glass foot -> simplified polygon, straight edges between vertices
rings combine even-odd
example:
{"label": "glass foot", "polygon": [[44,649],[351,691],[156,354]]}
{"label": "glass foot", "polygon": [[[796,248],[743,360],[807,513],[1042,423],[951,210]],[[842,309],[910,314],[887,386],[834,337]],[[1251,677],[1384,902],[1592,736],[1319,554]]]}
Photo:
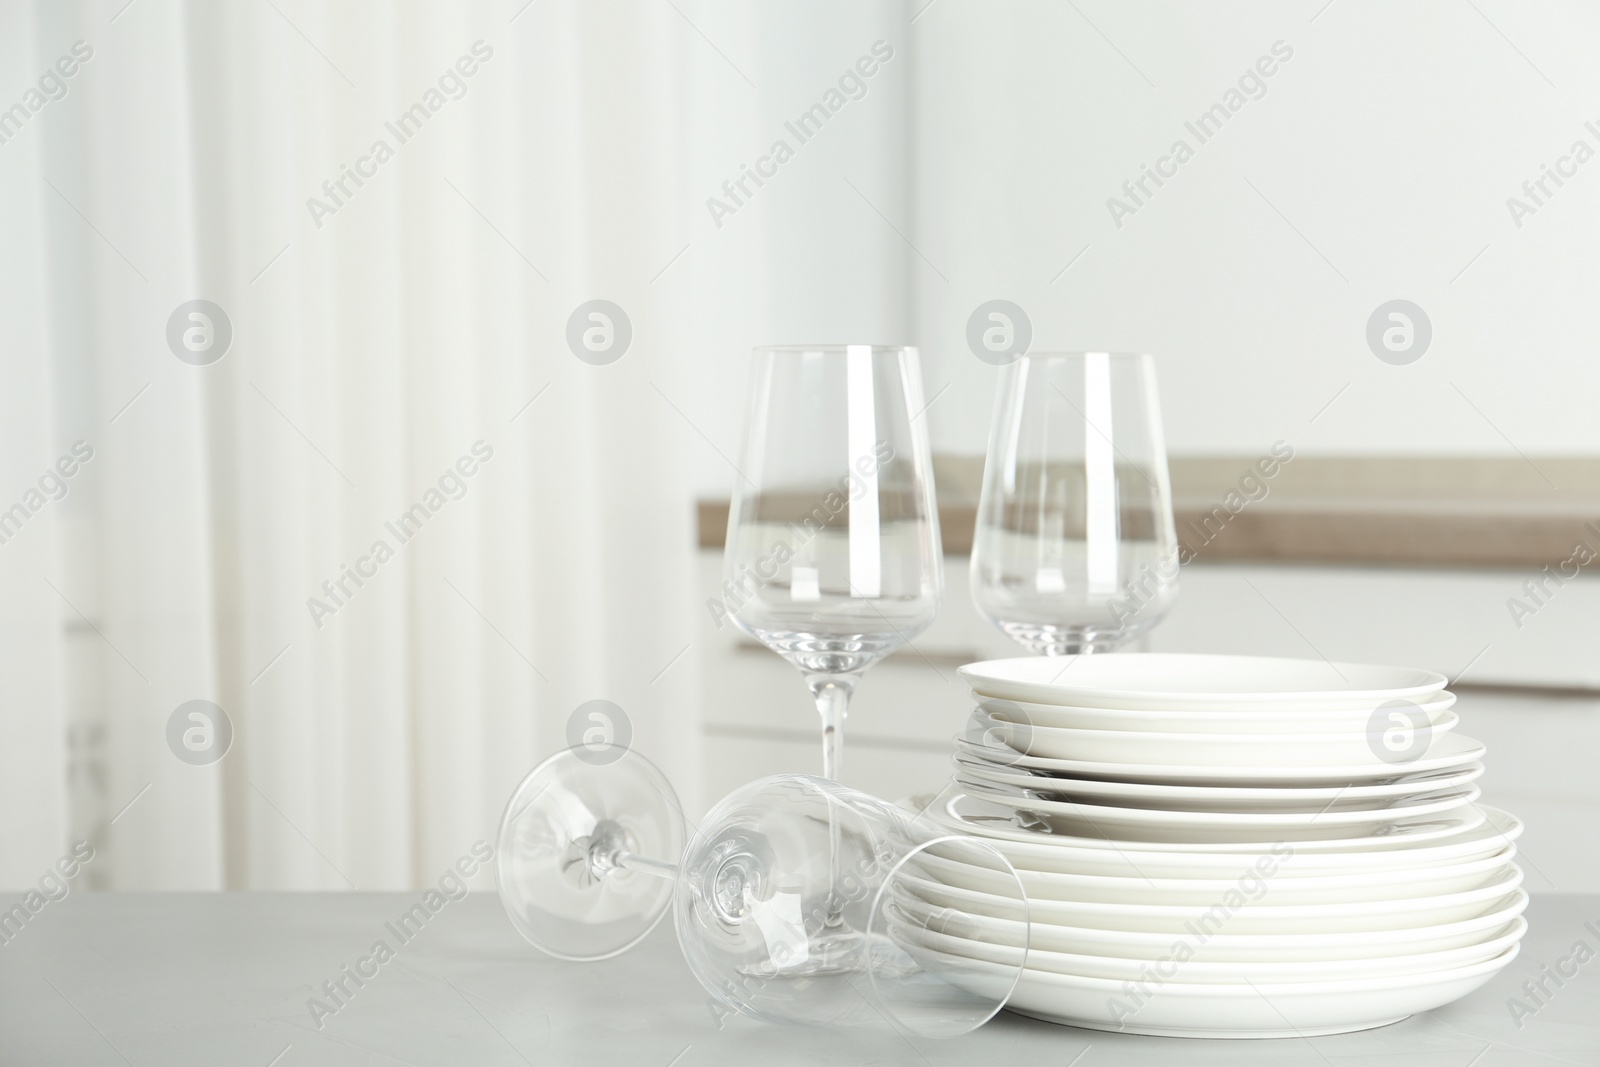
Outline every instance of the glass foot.
{"label": "glass foot", "polygon": [[[663,774],[643,756],[621,748],[610,762],[596,762],[592,748],[560,752],[532,770],[513,793],[503,815],[498,838],[497,868],[501,900],[514,926],[529,942],[550,955],[569,960],[601,960],[627,950],[650,933],[666,914],[674,895],[668,860],[680,858],[687,837],[678,799]],[[654,861],[664,872],[618,866],[631,853]]]}

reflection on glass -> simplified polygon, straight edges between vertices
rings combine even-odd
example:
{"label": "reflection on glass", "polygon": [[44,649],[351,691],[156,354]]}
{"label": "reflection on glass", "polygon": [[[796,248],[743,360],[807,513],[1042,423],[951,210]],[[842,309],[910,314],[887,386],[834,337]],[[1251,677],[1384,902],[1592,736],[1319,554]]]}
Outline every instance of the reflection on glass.
{"label": "reflection on glass", "polygon": [[1041,353],[1025,355],[1001,370],[979,506],[971,564],[972,593],[979,611],[1026,648],[1051,656],[1110,650],[1151,628],[1166,614],[1177,594],[1179,559],[1154,369],[1150,356],[1114,353]]}

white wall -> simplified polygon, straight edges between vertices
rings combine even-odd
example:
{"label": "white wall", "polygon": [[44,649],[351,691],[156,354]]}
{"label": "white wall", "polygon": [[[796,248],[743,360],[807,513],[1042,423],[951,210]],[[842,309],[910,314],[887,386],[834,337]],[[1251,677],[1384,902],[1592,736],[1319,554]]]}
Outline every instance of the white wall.
{"label": "white wall", "polygon": [[[1600,283],[1600,159],[1593,160],[1518,228],[1505,202],[1581,138],[1600,151],[1584,120],[1600,118],[1600,76],[1589,50],[1600,31],[1600,10],[1574,3],[1388,4],[1355,0],[1231,4],[979,3],[939,0],[909,24],[905,15],[837,31],[837,56],[809,59],[792,37],[737,56],[759,72],[763,92],[753,108],[703,111],[690,119],[712,164],[696,189],[742,160],[873,33],[897,47],[893,68],[753,205],[692,253],[704,291],[727,296],[700,321],[713,359],[703,367],[705,432],[726,451],[737,446],[743,350],[763,342],[891,336],[897,318],[863,310],[900,292],[877,278],[863,285],[852,261],[867,247],[910,279],[906,338],[928,356],[928,394],[955,383],[929,414],[938,447],[982,453],[994,372],[966,349],[965,322],[979,302],[1002,296],[1023,306],[1034,324],[1036,349],[1101,347],[1154,352],[1163,386],[1169,445],[1175,453],[1255,453],[1280,437],[1307,453],[1524,454],[1600,452],[1593,408],[1600,391],[1600,365],[1593,357]],[[1435,330],[1429,352],[1409,367],[1384,364],[1366,347],[1366,320],[1379,304],[1401,297],[1422,306]],[[1294,53],[1212,141],[1202,145],[1184,128],[1281,39]],[[1182,136],[1198,151],[1119,229],[1106,202]],[[862,170],[874,152],[898,144],[900,122],[911,127],[903,180]],[[791,275],[760,275],[765,261],[744,253],[742,232],[764,227]],[[696,480],[710,493],[727,492],[728,468],[702,446]],[[906,236],[901,240],[841,182],[851,179]],[[750,310],[762,304],[781,311],[765,322]],[[708,6],[708,31],[728,14]]]}
{"label": "white wall", "polygon": [[[1597,321],[1600,160],[1592,161],[1518,230],[1504,201],[1579,138],[1600,149],[1583,120],[1600,118],[1600,80],[1587,47],[1600,31],[1600,10],[1576,4],[1402,4],[1313,0],[1295,4],[1020,4],[1001,26],[985,6],[941,3],[919,20],[918,170],[936,178],[917,215],[925,251],[951,273],[950,285],[919,272],[922,342],[954,379],[977,384],[990,376],[959,345],[966,314],[981,300],[1004,295],[1031,312],[1038,346],[1131,348],[1157,354],[1166,394],[1169,445],[1178,452],[1254,452],[1278,437],[1310,452],[1511,453],[1502,433],[1525,452],[1596,452],[1600,443],[1590,412],[1600,378],[1592,353]],[[1435,327],[1431,350],[1410,367],[1382,364],[1365,345],[1365,321],[1379,304],[1400,297],[1421,305]],[[1280,40],[1294,53],[1211,141],[1202,144],[1184,129]],[[1197,153],[1118,229],[1105,202],[1182,136]],[[975,412],[942,410],[950,440],[981,451],[981,420]],[[1348,383],[1350,389],[1313,426],[1309,420]],[[1064,276],[1051,281],[1086,244],[1090,248]]]}

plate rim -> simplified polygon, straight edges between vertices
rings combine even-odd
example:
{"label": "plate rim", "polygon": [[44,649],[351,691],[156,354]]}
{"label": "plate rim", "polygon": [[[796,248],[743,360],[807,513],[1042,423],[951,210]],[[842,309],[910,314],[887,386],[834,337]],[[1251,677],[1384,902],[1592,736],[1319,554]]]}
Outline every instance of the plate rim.
{"label": "plate rim", "polygon": [[[1219,933],[1208,938],[1207,944],[1237,950],[1287,949],[1296,950],[1308,949],[1335,941],[1345,945],[1356,943],[1365,945],[1403,944],[1409,941],[1422,941],[1504,925],[1525,914],[1532,896],[1520,886],[1508,895],[1508,902],[1504,907],[1476,916],[1451,922],[1381,930],[1293,933]],[[1089,935],[1081,939],[1095,941],[1122,941],[1155,947],[1170,946],[1173,937],[1172,933],[1086,927],[1063,924],[1047,924],[1057,930],[1072,931],[1072,936]],[[965,917],[981,925],[988,923],[1017,924],[1018,920],[975,913],[964,913]]]}
{"label": "plate rim", "polygon": [[[969,773],[1005,775],[1031,781],[1035,785],[1021,786],[1063,792],[1076,788],[1092,795],[1139,797],[1146,799],[1170,799],[1176,801],[1188,798],[1221,801],[1288,801],[1300,796],[1309,802],[1344,798],[1369,799],[1403,795],[1419,786],[1430,787],[1420,791],[1432,791],[1476,782],[1487,770],[1482,760],[1423,774],[1440,776],[1442,784],[1399,781],[1303,786],[1216,786],[1199,784],[1083,778],[1027,773],[1029,769],[1015,770],[1016,765],[992,762],[977,756],[966,756],[959,747],[952,759],[959,769],[966,768]],[[976,748],[983,747],[959,737],[961,743]],[[1376,789],[1387,790],[1382,793],[1359,792]],[[1154,790],[1150,793],[1141,793],[1137,790]],[[1058,787],[1049,783],[1067,783]]]}
{"label": "plate rim", "polygon": [[1219,701],[1246,704],[1296,701],[1316,703],[1345,700],[1402,699],[1443,689],[1450,681],[1445,675],[1422,668],[1344,661],[1313,660],[1303,658],[1214,653],[1109,653],[1088,657],[1091,662],[1119,658],[1148,657],[1166,662],[1223,661],[1238,663],[1289,663],[1323,670],[1331,666],[1340,675],[1348,667],[1352,672],[1382,670],[1418,679],[1407,684],[1360,689],[1215,690],[1207,691],[1138,690],[1121,686],[1086,685],[1000,676],[993,673],[999,666],[1052,662],[1046,657],[1014,657],[977,661],[957,667],[957,674],[971,685],[974,680],[1038,691],[1071,693],[1082,699],[1104,697],[1111,700],[1134,700],[1183,705],[1206,701]]}
{"label": "plate rim", "polygon": [[[1424,912],[1433,907],[1447,907],[1475,903],[1480,898],[1491,901],[1508,899],[1524,885],[1525,873],[1514,861],[1507,860],[1503,877],[1495,882],[1469,890],[1394,900],[1360,901],[1282,905],[1261,905],[1253,902],[1240,910],[1255,918],[1284,920],[1311,919],[1316,917],[1353,918],[1374,914]],[[1217,904],[1137,904],[1091,901],[1058,901],[1029,898],[1028,912],[1031,923],[1052,926],[1065,924],[1041,922],[1037,905],[1046,905],[1047,912],[1055,907],[1083,909],[1085,914],[1130,919],[1139,917],[1176,920],[1201,916]],[[1015,899],[943,883],[929,883],[954,892],[958,899],[964,894],[972,894],[985,903],[1016,904]]]}
{"label": "plate rim", "polygon": [[[1322,826],[1335,827],[1357,826],[1439,814],[1472,804],[1483,794],[1475,782],[1445,798],[1419,802],[1409,809],[1396,807],[1313,812],[1248,812],[1186,811],[1022,797],[1004,799],[1000,793],[983,790],[973,793],[976,783],[962,782],[958,776],[953,782],[975,800],[1092,823],[1096,821],[1128,826],[1190,828],[1212,825],[1221,828],[1248,829],[1309,829],[1320,819]],[[1062,805],[1092,810],[1084,814],[1055,810]],[[1425,796],[1434,791],[1418,791],[1418,796]]]}
{"label": "plate rim", "polygon": [[[1399,777],[1394,772],[1399,765],[1407,769],[1403,773],[1412,774],[1482,761],[1488,747],[1477,739],[1453,730],[1435,739],[1435,746],[1458,747],[1461,751],[1434,756],[1430,753],[1404,765],[1381,763],[1317,767],[1300,767],[1137,764],[1069,760],[1017,752],[1007,765],[1032,766],[1021,761],[1030,760],[1072,765],[1058,769],[1094,776],[1094,768],[1108,768],[1111,773],[1101,772],[1109,781],[1145,778],[1159,780],[1164,777],[1201,778],[1251,778],[1275,781],[1309,780],[1314,781],[1390,777]],[[956,739],[981,748],[962,735],[956,735]]]}

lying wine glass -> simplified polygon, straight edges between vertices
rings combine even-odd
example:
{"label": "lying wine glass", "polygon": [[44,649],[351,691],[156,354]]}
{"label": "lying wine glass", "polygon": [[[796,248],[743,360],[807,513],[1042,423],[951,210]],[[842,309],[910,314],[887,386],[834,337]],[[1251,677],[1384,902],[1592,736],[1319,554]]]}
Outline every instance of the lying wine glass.
{"label": "lying wine glass", "polygon": [[1028,650],[1053,656],[1108,651],[1142,634],[1163,618],[1178,593],[1179,553],[1154,367],[1147,354],[1097,353],[1028,353],[1000,371],[971,558],[972,595],[980,613]]}
{"label": "lying wine glass", "polygon": [[[1028,904],[1020,879],[1005,857],[986,842],[954,834],[901,808],[819,777],[785,774],[754,781],[721,800],[690,838],[671,784],[651,762],[629,749],[610,762],[590,763],[569,749],[542,762],[520,783],[507,804],[498,836],[498,891],[513,925],[529,942],[550,955],[569,960],[600,960],[622,953],[646,937],[671,907],[682,952],[703,988],[726,1008],[764,1021],[828,1026],[887,1025],[920,1037],[953,1037],[983,1024],[1006,1003],[1026,963]],[[972,888],[982,888],[988,911],[967,910]],[[995,923],[993,914],[1021,922]]]}

